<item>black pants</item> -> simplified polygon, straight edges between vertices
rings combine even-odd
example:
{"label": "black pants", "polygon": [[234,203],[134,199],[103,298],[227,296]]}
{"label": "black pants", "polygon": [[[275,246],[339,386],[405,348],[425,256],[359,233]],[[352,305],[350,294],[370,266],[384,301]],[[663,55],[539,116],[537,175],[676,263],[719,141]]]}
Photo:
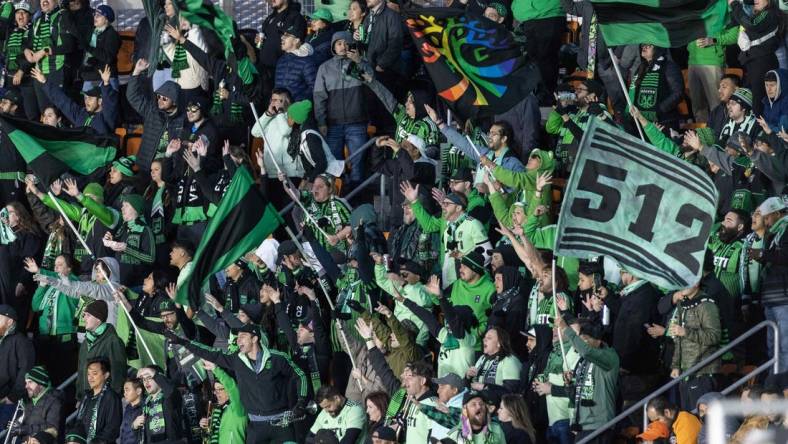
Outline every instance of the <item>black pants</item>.
{"label": "black pants", "polygon": [[680,396],[680,406],[681,410],[690,411],[694,410],[697,406],[698,399],[705,394],[715,390],[716,384],[715,379],[713,375],[700,375],[687,378],[687,380],[680,382],[679,386]]}
{"label": "black pants", "polygon": [[525,21],[521,24],[526,40],[526,49],[528,54],[537,65],[541,75],[543,84],[548,92],[552,93],[555,89],[558,77],[559,53],[561,42],[562,33],[566,28],[565,17],[558,17]]}
{"label": "black pants", "polygon": [[246,433],[246,444],[280,444],[295,443],[295,436],[292,426],[283,427],[272,425],[267,422],[252,422],[250,421],[247,426]]}
{"label": "black pants", "polygon": [[779,65],[776,55],[773,53],[748,60],[744,65],[746,83],[747,87],[751,89],[753,97],[753,111],[756,116],[762,115],[763,105],[762,100],[765,96],[765,87],[764,78],[766,73],[771,70],[777,69]]}

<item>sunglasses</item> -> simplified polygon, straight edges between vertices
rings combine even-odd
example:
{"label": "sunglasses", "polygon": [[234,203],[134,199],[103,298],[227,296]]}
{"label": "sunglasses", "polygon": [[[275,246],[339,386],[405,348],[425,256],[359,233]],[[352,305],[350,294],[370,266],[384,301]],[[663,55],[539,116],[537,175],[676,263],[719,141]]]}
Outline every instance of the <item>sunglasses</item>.
{"label": "sunglasses", "polygon": [[196,105],[191,105],[187,107],[187,112],[196,113],[200,111],[201,110],[200,106]]}
{"label": "sunglasses", "polygon": [[157,99],[158,100],[171,100],[167,97],[159,94],[156,95]]}

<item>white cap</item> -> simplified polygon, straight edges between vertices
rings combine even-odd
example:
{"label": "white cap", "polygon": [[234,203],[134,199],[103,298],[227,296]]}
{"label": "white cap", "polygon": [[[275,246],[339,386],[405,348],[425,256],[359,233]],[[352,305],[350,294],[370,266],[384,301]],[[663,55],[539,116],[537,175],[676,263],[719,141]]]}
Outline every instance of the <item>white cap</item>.
{"label": "white cap", "polygon": [[758,208],[762,216],[765,216],[773,213],[782,211],[786,209],[786,205],[784,201],[779,197],[770,197],[763,202]]}
{"label": "white cap", "polygon": [[426,143],[425,142],[422,138],[413,134],[409,134],[406,140],[417,148],[420,153],[424,156],[425,154]]}

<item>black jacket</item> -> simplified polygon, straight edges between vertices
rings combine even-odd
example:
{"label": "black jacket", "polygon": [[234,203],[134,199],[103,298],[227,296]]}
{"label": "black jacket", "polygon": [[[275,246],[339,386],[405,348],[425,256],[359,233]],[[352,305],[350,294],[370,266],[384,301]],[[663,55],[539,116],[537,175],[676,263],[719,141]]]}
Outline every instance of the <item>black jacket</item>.
{"label": "black jacket", "polygon": [[179,136],[184,126],[184,115],[180,106],[171,114],[159,110],[155,96],[149,89],[149,80],[141,75],[130,77],[127,89],[127,98],[132,107],[144,118],[144,129],[140,149],[137,155],[137,164],[143,171],[148,172],[152,161],[156,156],[163,136],[166,131],[170,140]]}
{"label": "black jacket", "polygon": [[62,88],[47,81],[43,86],[45,93],[54,104],[75,127],[88,126],[92,128],[98,133],[104,135],[112,135],[115,131],[119,108],[119,96],[117,91],[110,85],[100,85],[102,100],[102,108],[100,112],[92,114],[88,113],[83,105],[79,104],[66,95]]}
{"label": "black jacket", "polygon": [[657,310],[657,305],[661,294],[652,284],[646,283],[625,296],[621,296],[617,301],[618,307],[611,307],[612,311],[617,313],[613,326],[613,346],[620,358],[620,367],[627,370],[633,374],[648,374],[654,372],[653,358],[657,356],[658,348],[657,341],[648,334],[644,325],[648,323],[658,323],[659,317]]}
{"label": "black jacket", "polygon": [[123,413],[121,398],[115,391],[108,387],[99,395],[94,395],[92,390],[87,390],[82,397],[83,400],[77,413],[76,428],[80,433],[84,433],[89,432],[93,416],[93,412],[96,402],[99,402],[96,416],[95,433],[92,440],[102,441],[108,443],[115,442],[119,436]]}
{"label": "black jacket", "polygon": [[[109,24],[106,29],[96,36],[96,47],[92,47],[88,44],[85,49],[87,58],[80,68],[80,75],[83,80],[95,81],[101,79],[98,71],[103,69],[106,65],[110,66],[113,77],[118,75],[117,71],[118,53],[121,46],[121,39],[119,33]],[[89,34],[88,39],[91,39]]]}
{"label": "black jacket", "polygon": [[[153,379],[159,386],[163,396],[161,400],[162,404],[162,413],[164,420],[164,430],[159,432],[151,430],[150,425],[150,421],[146,414],[146,418],[143,429],[143,438],[142,443],[147,444],[163,442],[175,442],[184,437],[183,427],[183,423],[181,415],[182,407],[182,398],[180,393],[170,381],[160,373],[156,373]],[[148,395],[143,404],[143,413],[147,414],[146,410],[153,404],[153,397]]]}
{"label": "black jacket", "polygon": [[19,332],[13,332],[0,339],[0,400],[7,397],[14,403],[26,395],[24,376],[33,366],[35,361],[35,350],[31,341],[23,334]]}
{"label": "black jacket", "polygon": [[265,36],[257,58],[259,66],[265,67],[270,70],[274,69],[279,58],[282,54],[281,45],[281,35],[292,23],[299,23],[306,30],[306,22],[301,13],[301,5],[297,2],[290,2],[285,10],[280,12],[272,11],[264,20],[262,24],[262,32]]}
{"label": "black jacket", "polygon": [[393,71],[397,73],[400,71],[398,64],[403,46],[403,25],[399,14],[384,4],[378,15],[369,10],[362,24],[366,31],[367,45],[365,57],[374,69],[378,66],[387,71]]}
{"label": "black jacket", "polygon": [[226,285],[224,291],[224,309],[237,314],[242,305],[255,302],[259,300],[259,296],[261,284],[250,270],[246,269],[237,282],[227,278]]}
{"label": "black jacket", "polygon": [[25,399],[24,406],[24,418],[20,427],[20,437],[23,441],[29,436],[41,431],[49,429],[54,429],[58,431],[58,436],[62,435],[64,418],[62,409],[63,399],[63,393],[58,390],[49,388],[34,405],[31,399]]}

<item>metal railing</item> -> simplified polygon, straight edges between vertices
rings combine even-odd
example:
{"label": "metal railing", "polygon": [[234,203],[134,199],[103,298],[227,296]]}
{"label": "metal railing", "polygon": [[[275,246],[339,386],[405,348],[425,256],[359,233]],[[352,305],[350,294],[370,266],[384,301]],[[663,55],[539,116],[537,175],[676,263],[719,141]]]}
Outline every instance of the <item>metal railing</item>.
{"label": "metal railing", "polygon": [[[344,197],[347,201],[359,193],[381,175],[376,173],[365,180],[352,191]],[[347,165],[355,158],[363,154],[372,146],[373,146],[378,137],[373,137],[343,162]],[[283,217],[291,211],[295,205],[295,202],[291,202],[278,212]]]}
{"label": "metal railing", "polygon": [[[60,385],[55,388],[58,390],[62,390],[64,389],[76,381],[78,373],[76,371],[64,381]],[[0,439],[6,438],[5,437],[8,432],[8,429],[0,431]],[[75,416],[75,413],[71,415],[70,414],[69,418]],[[69,419],[66,420],[69,421]]]}
{"label": "metal railing", "polygon": [[679,384],[683,379],[688,377],[710,364],[756,333],[765,328],[772,328],[774,332],[774,344],[773,356],[763,364],[738,380],[720,393],[726,395],[742,385],[752,378],[772,367],[775,374],[779,372],[779,329],[775,322],[766,320],[761,322],[729,343],[678,376],[630,407],[583,439],[578,444],[589,442],[638,410],[642,408],[643,412],[643,431],[648,427],[647,406],[649,401],[661,395]]}

